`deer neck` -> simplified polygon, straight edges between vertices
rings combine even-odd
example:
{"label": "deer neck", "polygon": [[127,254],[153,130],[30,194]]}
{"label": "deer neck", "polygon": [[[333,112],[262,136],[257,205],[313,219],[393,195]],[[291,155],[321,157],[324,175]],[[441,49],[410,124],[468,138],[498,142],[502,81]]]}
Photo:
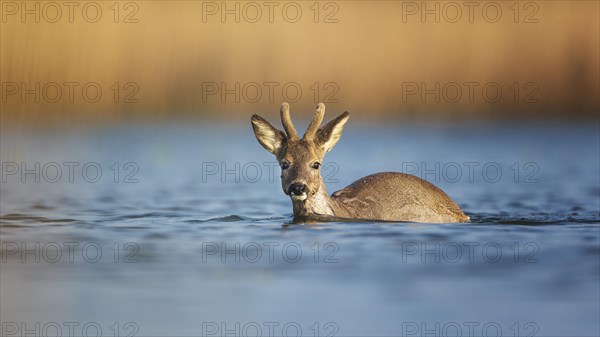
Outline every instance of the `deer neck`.
{"label": "deer neck", "polygon": [[301,201],[292,199],[294,217],[297,217],[311,215],[319,215],[336,216],[335,211],[337,208],[335,201],[331,199],[327,192],[326,188],[323,182],[321,180],[319,190],[313,195],[309,195],[306,200]]}

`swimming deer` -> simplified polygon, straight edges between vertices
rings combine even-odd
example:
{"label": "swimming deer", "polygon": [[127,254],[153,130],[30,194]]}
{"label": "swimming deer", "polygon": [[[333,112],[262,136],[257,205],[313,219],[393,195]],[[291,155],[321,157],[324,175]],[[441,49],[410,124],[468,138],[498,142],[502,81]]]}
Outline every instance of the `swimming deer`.
{"label": "swimming deer", "polygon": [[276,156],[281,168],[281,180],[284,193],[291,197],[295,223],[314,218],[350,219],[439,223],[464,222],[470,220],[447,194],[432,184],[415,176],[402,173],[391,172],[377,173],[361,178],[345,188],[336,192],[329,196],[320,173],[321,164],[325,154],[331,150],[340,138],[344,126],[350,117],[347,111],[321,126],[326,108],[322,103],[318,104],[305,135],[300,139],[291,120],[288,103],[283,103],[280,112],[282,122],[285,133],[275,127],[263,118],[255,114],[250,120],[258,142],[268,151]]}

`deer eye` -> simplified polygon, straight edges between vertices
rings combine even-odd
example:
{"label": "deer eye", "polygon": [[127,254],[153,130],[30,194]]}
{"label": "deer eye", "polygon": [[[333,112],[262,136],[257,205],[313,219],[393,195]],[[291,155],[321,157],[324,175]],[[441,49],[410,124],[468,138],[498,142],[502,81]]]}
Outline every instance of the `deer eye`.
{"label": "deer eye", "polygon": [[311,166],[311,168],[317,170],[315,169],[319,169],[319,168],[321,165],[322,164],[318,162],[314,162]]}
{"label": "deer eye", "polygon": [[285,162],[281,163],[281,169],[284,170],[288,169],[289,167],[289,163]]}

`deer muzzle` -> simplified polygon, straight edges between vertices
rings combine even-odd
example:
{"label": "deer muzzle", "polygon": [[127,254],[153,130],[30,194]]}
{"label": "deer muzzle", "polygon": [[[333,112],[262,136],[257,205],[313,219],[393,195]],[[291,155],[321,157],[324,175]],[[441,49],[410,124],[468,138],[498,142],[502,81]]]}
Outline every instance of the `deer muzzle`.
{"label": "deer muzzle", "polygon": [[307,188],[306,184],[295,182],[290,185],[288,189],[288,195],[289,195],[293,198],[291,199],[300,200],[305,200],[307,197],[307,192],[308,188]]}

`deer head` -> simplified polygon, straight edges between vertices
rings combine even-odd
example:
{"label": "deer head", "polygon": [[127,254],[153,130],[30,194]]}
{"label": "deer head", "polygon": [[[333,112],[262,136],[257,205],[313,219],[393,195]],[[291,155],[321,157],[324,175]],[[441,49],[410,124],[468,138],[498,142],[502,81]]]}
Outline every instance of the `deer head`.
{"label": "deer head", "polygon": [[280,112],[282,122],[285,133],[275,127],[263,118],[257,115],[252,115],[251,122],[255,135],[259,143],[268,151],[276,156],[281,168],[281,180],[284,193],[290,196],[293,201],[304,201],[319,192],[324,186],[321,175],[321,165],[324,155],[333,148],[340,138],[343,128],[349,117],[349,113],[345,112],[320,127],[325,113],[325,105],[320,102],[317,106],[312,119],[304,136],[300,140],[291,120],[288,103],[282,103]]}

